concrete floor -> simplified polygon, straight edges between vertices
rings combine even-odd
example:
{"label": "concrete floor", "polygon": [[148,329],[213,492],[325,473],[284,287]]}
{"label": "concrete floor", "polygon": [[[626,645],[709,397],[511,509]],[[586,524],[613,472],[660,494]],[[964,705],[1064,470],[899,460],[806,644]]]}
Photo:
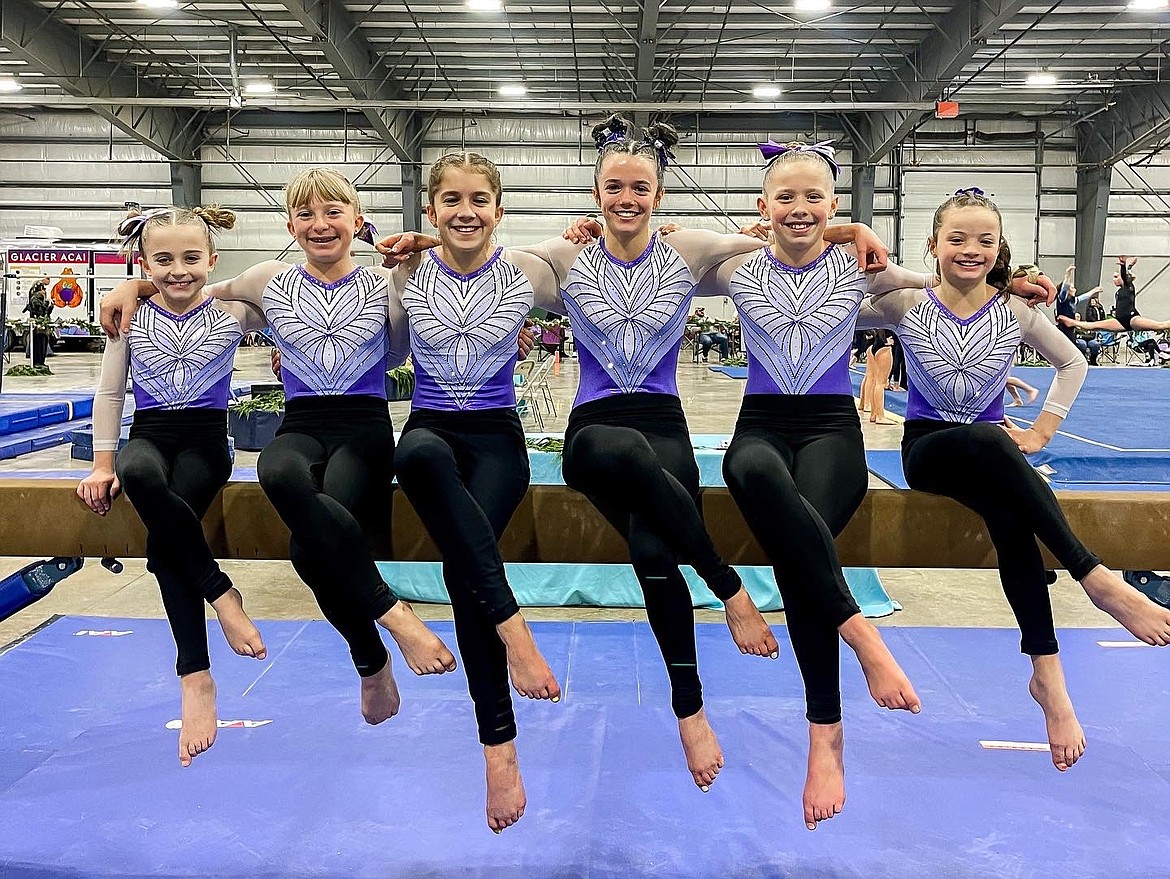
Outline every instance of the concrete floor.
{"label": "concrete floor", "polygon": [[[905,609],[877,623],[886,626],[1015,626],[993,571],[882,569],[879,575],[890,593]],[[45,598],[0,624],[0,647],[22,636],[55,614],[89,615],[119,617],[161,617],[163,613],[157,589],[142,560],[125,560],[125,572],[114,576],[93,560]],[[257,619],[321,619],[311,595],[286,562],[224,562],[224,569],[242,590],[249,612]],[[731,433],[745,384],[713,372],[683,356],[679,364],[679,389],[692,433]],[[100,367],[100,354],[62,353],[48,360],[55,376],[43,378],[4,378],[3,390],[26,392],[95,387]],[[1115,626],[1113,620],[1091,606],[1078,585],[1064,574],[1051,590],[1057,626]],[[577,381],[577,361],[568,358],[550,379],[558,414],[545,416],[545,432],[563,432]],[[641,609],[533,608],[525,611],[527,618],[540,620],[645,619]],[[0,463],[0,471],[82,468],[89,464],[70,459],[68,444],[51,450]],[[267,349],[241,349],[236,359],[236,382],[270,381]],[[898,448],[902,427],[863,424],[867,448]],[[451,614],[446,606],[418,606],[421,617],[447,620]],[[28,563],[27,559],[0,557],[0,575],[5,575]],[[395,425],[403,425],[410,404],[395,403],[390,406]],[[258,454],[238,451],[237,464],[251,466]],[[701,621],[722,621],[722,613],[699,612]],[[768,614],[773,624],[783,624],[784,615]],[[536,425],[529,419],[525,428],[535,433]],[[19,515],[19,511],[6,511],[4,515]]]}

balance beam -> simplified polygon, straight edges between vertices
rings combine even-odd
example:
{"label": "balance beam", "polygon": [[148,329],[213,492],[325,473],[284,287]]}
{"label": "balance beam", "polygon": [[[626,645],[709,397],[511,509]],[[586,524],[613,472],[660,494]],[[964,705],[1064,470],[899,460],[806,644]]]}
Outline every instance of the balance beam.
{"label": "balance beam", "polygon": [[[843,565],[857,567],[994,568],[995,556],[981,519],[951,499],[913,491],[871,488],[860,509],[837,542]],[[93,514],[76,496],[74,479],[0,479],[0,556],[143,557],[145,531],[128,502],[122,497],[105,518]],[[624,541],[583,496],[562,485],[531,486],[500,543],[505,560],[514,562],[627,563],[628,554]],[[1170,495],[1154,492],[1061,492],[1059,502],[1075,533],[1114,569],[1170,570]],[[288,532],[256,482],[239,482],[227,485],[204,518],[204,528],[215,556],[226,559],[288,559]],[[718,550],[730,563],[762,566],[769,564],[725,488],[702,489],[702,513]],[[409,561],[437,561],[440,554],[405,497],[394,491],[389,542],[376,550],[378,557]]]}

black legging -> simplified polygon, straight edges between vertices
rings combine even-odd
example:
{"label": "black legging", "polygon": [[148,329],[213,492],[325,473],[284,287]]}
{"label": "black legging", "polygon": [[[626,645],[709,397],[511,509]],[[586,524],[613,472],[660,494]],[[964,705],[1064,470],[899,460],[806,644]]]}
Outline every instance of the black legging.
{"label": "black legging", "polygon": [[122,487],[146,528],[147,569],[155,575],[177,649],[176,672],[180,676],[210,669],[203,601],[213,602],[233,587],[228,577],[221,571],[206,542],[201,521],[214,498],[229,479],[232,465],[227,442],[227,411],[202,409],[182,411],[142,410],[136,412],[127,445],[116,456],[116,470]]}
{"label": "black legging", "polygon": [[274,440],[261,452],[257,465],[258,479],[276,510],[291,532],[290,558],[301,579],[310,587],[324,616],[347,642],[356,669],[362,677],[378,673],[389,659],[375,622],[398,601],[382,578],[374,561],[373,546],[385,544],[389,531],[394,453],[393,431],[385,399],[363,396],[300,397],[288,402],[284,420]]}
{"label": "black legging", "polygon": [[806,717],[810,723],[831,724],[841,721],[838,627],[859,611],[845,581],[833,538],[842,531],[865,496],[868,480],[861,429],[852,395],[778,395],[746,394],[732,440],[723,461],[723,472],[728,488],[758,542],[773,564],[776,581],[783,599],[789,633],[806,691]]}
{"label": "black legging", "polygon": [[475,712],[480,740],[483,745],[499,745],[515,739],[517,733],[509,686],[506,650],[495,628],[518,612],[499,551],[497,542],[526,493],[531,472],[520,419],[513,408],[457,412],[414,410],[405,426],[396,452],[395,465],[399,484],[443,555],[443,573],[452,605],[457,640]]}
{"label": "black legging", "polygon": [[1071,531],[1051,489],[1035,471],[1016,445],[998,423],[955,424],[918,419],[906,421],[902,447],[904,472],[911,488],[951,497],[982,516],[996,551],[1002,587],[1021,630],[1021,652],[1032,656],[1056,654],[1058,649],[1044,564],[1037,542],[1038,537],[1075,579],[1082,580],[1100,561]]}
{"label": "black legging", "polygon": [[570,415],[565,435],[563,473],[566,484],[584,494],[629,543],[631,561],[644,595],[647,617],[666,664],[672,692],[672,708],[678,718],[689,717],[702,709],[702,691],[697,667],[693,604],[687,584],[677,565],[691,564],[716,596],[727,601],[741,588],[740,576],[717,555],[699,513],[699,474],[680,400],[672,395],[639,393],[606,398],[577,406]]}
{"label": "black legging", "polygon": [[906,374],[905,355],[903,347],[895,333],[894,337],[893,354],[893,361],[891,369],[890,381],[899,387],[906,388]]}

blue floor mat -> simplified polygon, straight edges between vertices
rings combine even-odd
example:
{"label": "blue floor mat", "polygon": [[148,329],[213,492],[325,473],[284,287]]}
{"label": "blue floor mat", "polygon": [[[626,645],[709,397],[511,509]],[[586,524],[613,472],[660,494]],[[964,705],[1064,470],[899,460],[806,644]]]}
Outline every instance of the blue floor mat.
{"label": "blue floor mat", "polygon": [[733,379],[746,380],[748,373],[748,368],[745,366],[732,366],[714,365],[708,367],[710,371],[722,374]]}
{"label": "blue floor mat", "polygon": [[[0,874],[9,879],[52,877],[357,877],[623,879],[631,877],[856,879],[1161,877],[1170,858],[1170,739],[1164,719],[1170,693],[1164,654],[1154,649],[1105,649],[1096,642],[1128,638],[1117,630],[1063,630],[1062,655],[1090,748],[1068,775],[1057,774],[1045,752],[983,749],[979,741],[1044,742],[1044,721],[1028,695],[1016,632],[1006,629],[885,629],[892,650],[916,684],[925,709],[917,718],[873,706],[855,662],[845,658],[842,683],[848,738],[848,800],[843,813],[809,834],[799,818],[807,734],[800,685],[784,629],[777,663],[739,655],[723,626],[699,625],[697,636],[707,707],[727,764],[709,795],[698,792],[684,766],[663,668],[647,624],[638,623],[533,623],[533,630],[564,690],[560,705],[516,700],[528,809],[520,823],[496,838],[483,821],[483,768],[462,670],[440,677],[399,674],[404,710],[379,728],[366,726],[358,713],[356,680],[343,643],[323,622],[260,622],[272,658],[263,664],[233,656],[210,624],[221,723],[216,746],[186,770],[175,759],[178,695],[170,634],[161,620],[62,617],[0,658],[0,826]],[[432,626],[454,647],[450,623]]]}
{"label": "blue floor mat", "polygon": [[94,392],[90,391],[56,391],[41,393],[18,393],[6,392],[0,395],[0,436],[80,418],[88,418],[92,413]]}
{"label": "blue floor mat", "polygon": [[[1086,381],[1067,419],[1046,448],[1028,459],[1034,466],[1052,468],[1048,474],[1054,488],[1073,490],[1159,491],[1170,487],[1170,371],[1135,368],[1090,368]],[[1007,416],[1021,426],[1029,426],[1038,415],[1056,370],[1045,367],[1016,367],[1011,373],[1040,391],[1035,403],[1004,409]],[[886,410],[905,416],[907,394],[886,392]],[[850,373],[855,395],[859,389],[863,373],[853,368]],[[878,476],[890,471],[886,467]]]}

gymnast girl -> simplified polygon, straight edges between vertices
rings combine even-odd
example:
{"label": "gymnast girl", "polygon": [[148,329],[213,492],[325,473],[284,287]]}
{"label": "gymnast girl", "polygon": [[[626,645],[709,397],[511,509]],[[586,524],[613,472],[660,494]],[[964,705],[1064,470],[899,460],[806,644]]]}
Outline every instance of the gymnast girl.
{"label": "gymnast girl", "polygon": [[[241,595],[217,564],[203,534],[201,519],[232,472],[227,437],[227,406],[233,357],[244,332],[263,326],[262,315],[244,304],[212,301],[203,288],[218,257],[212,239],[213,230],[233,228],[234,213],[214,206],[190,209],[164,208],[129,216],[119,228],[126,254],[141,253],[139,264],[150,278],[151,298],[134,316],[129,333],[106,344],[94,409],[94,464],[91,474],[80,482],[76,493],[95,513],[106,516],[116,495],[123,489],[146,528],[146,568],[155,575],[177,650],[176,671],[180,679],[182,708],[178,752],[183,767],[214,744],[217,729],[216,688],[211,674],[203,601],[214,609],[226,639],[236,654],[263,659],[267,652],[260,633],[244,611]],[[131,377],[136,407],[127,445],[118,452],[127,375]]]}
{"label": "gymnast girl", "polygon": [[889,425],[896,423],[886,418],[884,404],[885,400],[884,395],[888,387],[889,379],[893,366],[893,349],[895,342],[893,334],[884,330],[874,330],[870,343],[865,350],[865,373],[860,390],[859,411],[870,412],[870,423]]}
{"label": "gymnast girl", "polygon": [[440,158],[429,171],[427,217],[439,233],[438,247],[413,256],[393,272],[409,320],[410,342],[417,382],[410,415],[398,445],[395,465],[400,485],[442,553],[444,578],[451,600],[457,638],[485,756],[487,783],[486,817],[496,834],[520,819],[527,803],[517,758],[515,720],[509,692],[509,671],[516,690],[529,698],[560,700],[560,686],[535,644],[507,580],[497,542],[527,491],[530,472],[524,433],[517,412],[513,376],[517,355],[517,336],[534,304],[534,288],[555,299],[558,288],[556,276],[544,261],[529,254],[496,247],[492,237],[504,212],[500,176],[495,164],[477,153],[453,153]]}
{"label": "gymnast girl", "polygon": [[[398,713],[401,698],[377,625],[389,630],[415,674],[441,673],[455,669],[454,656],[403,601],[399,601],[379,575],[372,548],[388,538],[394,438],[386,401],[386,366],[404,361],[408,344],[404,316],[384,274],[355,264],[350,253],[354,236],[366,226],[354,185],[336,170],[313,167],[294,176],[286,187],[287,227],[306,255],[303,266],[267,261],[208,289],[217,298],[240,301],[262,310],[281,351],[287,411],[277,437],[262,451],[256,468],[261,485],[291,533],[290,557],[296,570],[312,591],[324,616],[345,640],[361,682],[361,712],[368,723],[378,724]],[[139,294],[137,282],[123,282],[101,301],[101,318],[108,334],[129,321]]]}
{"label": "gymnast girl", "polygon": [[1136,257],[1127,257],[1122,254],[1119,258],[1119,269],[1113,276],[1113,283],[1118,289],[1115,301],[1114,317],[1095,321],[1084,321],[1062,314],[1058,315],[1058,320],[1063,326],[1083,330],[1103,330],[1116,332],[1149,331],[1159,332],[1170,329],[1170,321],[1157,321],[1139,314],[1136,308],[1136,298],[1135,277],[1132,270],[1137,261]]}
{"label": "gymnast girl", "polygon": [[[851,247],[826,243],[829,219],[836,213],[835,181],[838,171],[832,146],[825,144],[768,144],[761,147],[767,161],[758,209],[765,222],[742,231],[771,241],[766,249],[728,259],[702,281],[698,295],[731,295],[739,313],[748,360],[748,379],[743,403],[723,468],[728,488],[772,565],[783,600],[790,637],[805,686],[810,745],[803,801],[804,821],[809,830],[841,811],[845,797],[838,637],[844,639],[859,659],[874,700],[885,708],[920,711],[920,700],[875,628],[863,615],[849,592],[833,542],[863,500],[869,480],[860,425],[853,401],[848,369],[857,314],[865,293],[924,283],[923,276],[894,265],[866,278]],[[867,349],[886,347],[884,337],[867,342]],[[884,392],[885,376],[874,392]]]}
{"label": "gymnast girl", "polygon": [[[1021,629],[1021,650],[1031,658],[1033,671],[1028,690],[1044,713],[1052,761],[1063,772],[1082,756],[1086,743],[1066,688],[1059,656],[1044,565],[1036,540],[1042,541],[1085,590],[1091,600],[1147,645],[1170,645],[1170,611],[1159,607],[1108,569],[1073,535],[1052,491],[1024,457],[1045,447],[1070,409],[1088,369],[1077,348],[1043,317],[1006,293],[1010,278],[1010,254],[997,207],[977,189],[964,189],[945,201],[935,212],[929,247],[941,279],[935,288],[891,292],[864,303],[859,324],[894,328],[906,349],[910,389],[902,450],[905,475],[911,488],[952,497],[982,516],[996,550],[1001,583]],[[1035,346],[1058,370],[1036,423],[1023,430],[1004,418],[1002,394],[1020,341]]]}

